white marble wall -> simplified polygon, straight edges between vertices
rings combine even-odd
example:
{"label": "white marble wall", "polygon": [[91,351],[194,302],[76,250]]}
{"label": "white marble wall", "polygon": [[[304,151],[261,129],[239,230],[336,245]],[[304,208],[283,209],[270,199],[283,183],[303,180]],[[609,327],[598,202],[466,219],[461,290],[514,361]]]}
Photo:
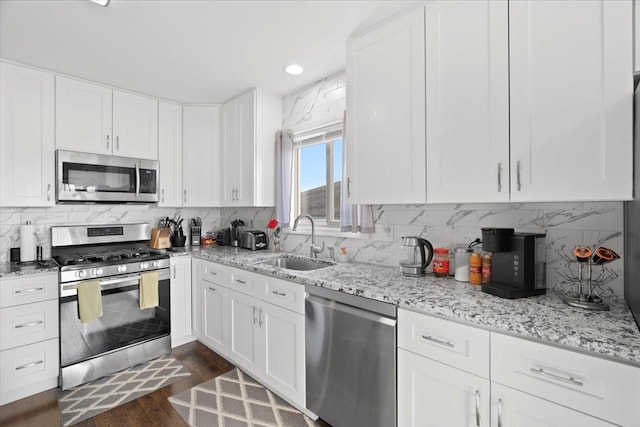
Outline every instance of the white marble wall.
{"label": "white marble wall", "polygon": [[[89,204],[85,205],[59,205],[49,208],[0,208],[0,262],[7,262],[10,247],[20,247],[20,224],[30,221],[36,225],[36,231],[39,242],[43,247],[43,256],[48,259],[51,250],[50,231],[52,225],[98,224],[149,222],[156,226],[161,217],[173,217],[179,214],[186,219],[184,223],[188,224],[190,218],[198,216],[203,220],[203,232],[214,230],[220,227],[220,208],[209,209],[189,208],[158,208],[153,205],[115,204]],[[188,233],[188,228],[183,226],[184,232]]]}

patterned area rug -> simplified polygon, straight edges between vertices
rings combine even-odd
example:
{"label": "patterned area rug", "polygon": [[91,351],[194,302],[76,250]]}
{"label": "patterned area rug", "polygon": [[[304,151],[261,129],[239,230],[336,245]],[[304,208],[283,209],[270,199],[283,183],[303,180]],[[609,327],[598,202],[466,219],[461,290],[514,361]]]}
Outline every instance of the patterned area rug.
{"label": "patterned area rug", "polygon": [[63,426],[69,426],[89,418],[175,382],[191,375],[189,371],[171,355],[163,357],[143,363],[133,367],[65,391],[58,391],[57,395],[59,408],[62,416]]}
{"label": "patterned area rug", "polygon": [[224,374],[178,394],[167,398],[183,419],[192,427],[265,427],[269,426],[286,427],[306,427],[317,426],[315,422],[291,406],[246,374],[236,368]]}

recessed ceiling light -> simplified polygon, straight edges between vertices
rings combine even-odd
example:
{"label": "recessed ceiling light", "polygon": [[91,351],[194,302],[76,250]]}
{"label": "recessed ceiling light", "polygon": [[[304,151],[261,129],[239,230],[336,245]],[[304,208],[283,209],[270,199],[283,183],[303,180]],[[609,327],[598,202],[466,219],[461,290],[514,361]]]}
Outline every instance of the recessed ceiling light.
{"label": "recessed ceiling light", "polygon": [[90,0],[93,1],[95,3],[100,5],[101,6],[106,7],[108,4],[110,0]]}
{"label": "recessed ceiling light", "polygon": [[288,65],[285,69],[286,72],[292,75],[298,75],[302,73],[303,72],[303,68],[299,65],[295,64],[290,64],[292,65]]}

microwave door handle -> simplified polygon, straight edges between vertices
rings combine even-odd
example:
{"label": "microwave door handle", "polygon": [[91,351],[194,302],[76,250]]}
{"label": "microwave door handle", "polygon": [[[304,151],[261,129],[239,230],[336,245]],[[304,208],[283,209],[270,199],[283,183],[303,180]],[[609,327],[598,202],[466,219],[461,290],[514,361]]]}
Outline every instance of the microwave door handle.
{"label": "microwave door handle", "polygon": [[135,164],[136,178],[136,198],[140,197],[139,196],[140,190],[140,171],[139,164],[137,163]]}

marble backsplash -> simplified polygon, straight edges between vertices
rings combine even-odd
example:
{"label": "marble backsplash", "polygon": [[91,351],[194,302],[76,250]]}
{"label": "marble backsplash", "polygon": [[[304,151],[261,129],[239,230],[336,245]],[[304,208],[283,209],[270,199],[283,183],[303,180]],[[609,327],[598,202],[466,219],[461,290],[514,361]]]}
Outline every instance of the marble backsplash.
{"label": "marble backsplash", "polygon": [[[365,263],[390,266],[398,266],[400,251],[400,240],[402,236],[419,236],[428,240],[436,247],[458,244],[465,245],[477,238],[481,238],[481,227],[511,227],[521,232],[546,232],[547,287],[553,287],[561,281],[566,269],[566,259],[575,245],[604,246],[613,249],[623,258],[609,265],[616,276],[608,285],[616,295],[623,296],[624,245],[623,240],[623,202],[581,202],[572,203],[477,204],[437,205],[374,205],[376,233],[371,235],[317,231],[317,244],[338,248],[345,247],[351,260]],[[253,220],[255,229],[265,229],[267,220],[275,216],[272,208],[244,208],[234,210],[222,209],[221,217],[224,224],[236,217],[248,221]],[[295,233],[284,231],[281,238],[281,250],[308,256],[311,239],[309,232]],[[329,255],[327,249],[318,256],[326,259]]]}
{"label": "marble backsplash", "polygon": [[[140,204],[97,204],[71,205],[59,205],[49,208],[0,208],[0,262],[6,262],[8,258],[9,248],[20,246],[20,225],[30,221],[36,226],[38,244],[43,246],[43,257],[48,258],[51,252],[51,226],[58,225],[110,224],[117,223],[149,223],[153,226],[157,225],[161,217],[175,217],[179,215],[185,219],[184,224],[188,224],[190,218],[199,217],[203,220],[203,232],[218,229],[220,225],[220,208],[160,208],[154,205]],[[184,233],[188,233],[188,226],[183,226]]]}
{"label": "marble backsplash", "polygon": [[[392,266],[398,265],[401,236],[414,235],[428,239],[435,247],[468,243],[481,235],[480,227],[512,227],[520,232],[546,232],[547,262],[547,285],[552,288],[560,281],[566,268],[564,260],[575,245],[600,246],[610,247],[621,255],[622,260],[610,264],[617,277],[608,284],[617,295],[623,295],[623,202],[592,202],[588,203],[555,203],[427,205],[374,205],[376,233],[369,235],[318,231],[317,241],[336,248],[345,247],[351,260],[365,263]],[[35,224],[39,242],[43,247],[43,257],[50,257],[50,226],[57,225],[149,222],[155,226],[160,217],[180,215],[186,220],[198,216],[203,219],[203,232],[215,230],[238,218],[244,220],[248,228],[266,230],[266,222],[275,215],[274,208],[159,208],[152,205],[60,205],[50,208],[0,208],[0,262],[7,262],[9,248],[19,246],[19,226],[29,220]],[[282,250],[308,256],[311,237],[308,232],[294,233],[284,230],[281,237]],[[319,257],[329,257],[327,249]]]}

